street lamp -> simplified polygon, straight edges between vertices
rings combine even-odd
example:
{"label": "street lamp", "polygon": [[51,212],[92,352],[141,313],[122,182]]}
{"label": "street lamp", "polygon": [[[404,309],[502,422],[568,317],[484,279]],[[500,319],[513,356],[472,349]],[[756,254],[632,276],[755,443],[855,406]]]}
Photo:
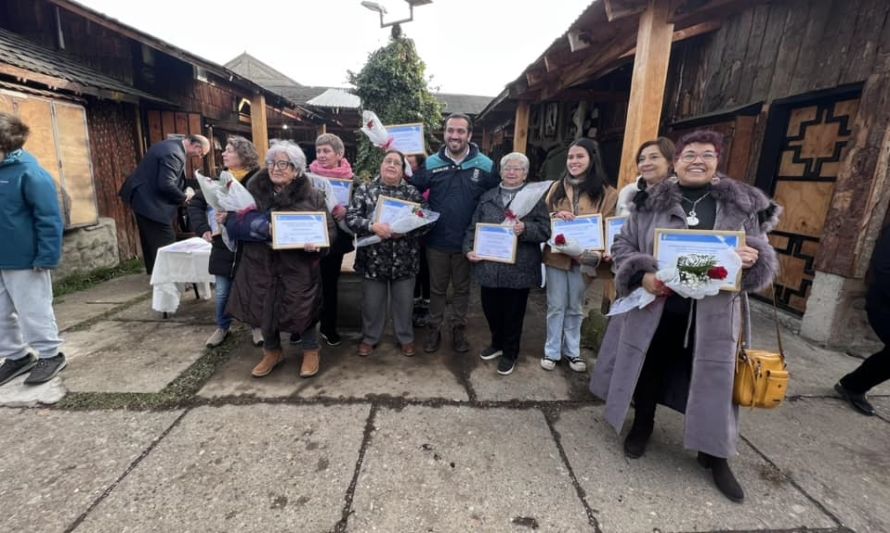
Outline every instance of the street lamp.
{"label": "street lamp", "polygon": [[380,27],[383,28],[400,24],[401,23],[413,21],[413,7],[425,5],[432,3],[432,0],[404,0],[409,6],[409,18],[388,22],[384,22],[383,18],[387,11],[385,7],[374,1],[365,0],[360,3],[364,7],[379,14],[380,22]]}

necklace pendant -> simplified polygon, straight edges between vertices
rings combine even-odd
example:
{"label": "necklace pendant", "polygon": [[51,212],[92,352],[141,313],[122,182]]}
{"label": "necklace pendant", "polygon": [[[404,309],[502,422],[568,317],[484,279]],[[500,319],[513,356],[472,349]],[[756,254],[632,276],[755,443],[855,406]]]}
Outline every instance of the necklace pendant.
{"label": "necklace pendant", "polygon": [[699,218],[697,217],[695,213],[691,213],[686,216],[687,225],[691,227],[697,226],[700,222]]}

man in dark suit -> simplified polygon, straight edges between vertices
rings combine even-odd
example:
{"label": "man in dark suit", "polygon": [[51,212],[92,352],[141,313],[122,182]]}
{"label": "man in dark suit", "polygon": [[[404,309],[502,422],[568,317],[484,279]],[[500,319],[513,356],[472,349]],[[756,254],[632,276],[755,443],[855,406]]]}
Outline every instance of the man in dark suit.
{"label": "man in dark suit", "polygon": [[177,214],[177,208],[190,200],[195,191],[186,188],[185,175],[186,161],[188,157],[197,156],[202,158],[210,151],[210,143],[206,137],[199,135],[191,135],[183,138],[169,139],[153,145],[146,154],[133,174],[129,176],[119,192],[122,199],[135,213],[140,235],[144,261],[147,273],[151,276],[158,248],[175,243],[175,232],[172,223]]}

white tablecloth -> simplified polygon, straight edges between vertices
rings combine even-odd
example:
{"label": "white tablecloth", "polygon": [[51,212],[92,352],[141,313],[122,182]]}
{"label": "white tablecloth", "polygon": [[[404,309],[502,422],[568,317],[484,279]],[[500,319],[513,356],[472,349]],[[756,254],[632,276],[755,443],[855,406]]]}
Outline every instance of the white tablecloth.
{"label": "white tablecloth", "polygon": [[152,308],[157,311],[171,314],[177,310],[182,292],[193,284],[197,284],[200,296],[204,299],[209,299],[211,295],[210,283],[215,281],[215,277],[208,272],[209,260],[212,245],[199,237],[195,237],[163,247],[158,250],[150,284],[153,286]]}

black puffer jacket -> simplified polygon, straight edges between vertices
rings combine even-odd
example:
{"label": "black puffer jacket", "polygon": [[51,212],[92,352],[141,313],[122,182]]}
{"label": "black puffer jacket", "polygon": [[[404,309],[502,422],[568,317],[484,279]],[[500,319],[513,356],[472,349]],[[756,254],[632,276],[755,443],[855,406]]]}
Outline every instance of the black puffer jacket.
{"label": "black puffer jacket", "polygon": [[[551,235],[549,213],[542,197],[533,210],[520,220],[525,224],[526,229],[519,237],[515,263],[511,264],[483,261],[473,264],[472,273],[480,285],[485,287],[518,289],[540,287],[542,256],[540,244],[548,240]],[[474,246],[475,228],[477,223],[491,223],[498,224],[506,220],[506,208],[500,200],[500,186],[486,192],[482,195],[465,234],[464,245],[464,253],[469,252]]]}
{"label": "black puffer jacket", "polygon": [[[400,238],[388,239],[376,244],[359,247],[356,253],[355,270],[368,279],[383,280],[397,280],[416,275],[419,271],[420,263],[420,245],[418,237],[431,229],[432,225],[428,224]],[[372,181],[359,185],[355,190],[346,217],[347,225],[359,239],[373,234],[370,225],[379,196],[386,196],[422,204],[423,198],[416,188],[404,182],[395,187],[386,186],[379,177]]]}

